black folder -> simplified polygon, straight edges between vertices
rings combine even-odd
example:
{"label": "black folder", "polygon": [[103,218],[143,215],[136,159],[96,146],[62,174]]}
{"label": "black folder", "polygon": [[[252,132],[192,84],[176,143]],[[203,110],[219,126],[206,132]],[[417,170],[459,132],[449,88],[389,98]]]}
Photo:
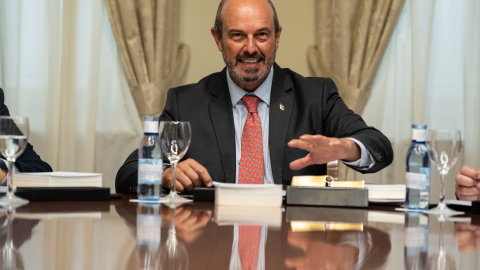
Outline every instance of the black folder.
{"label": "black folder", "polygon": [[19,197],[26,199],[30,201],[104,201],[110,199],[110,188],[104,187],[23,187],[16,189],[15,194]]}

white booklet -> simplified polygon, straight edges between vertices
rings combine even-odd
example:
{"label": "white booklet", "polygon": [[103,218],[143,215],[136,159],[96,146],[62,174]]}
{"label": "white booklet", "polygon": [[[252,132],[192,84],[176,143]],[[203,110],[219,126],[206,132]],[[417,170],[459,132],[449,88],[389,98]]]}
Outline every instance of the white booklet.
{"label": "white booklet", "polygon": [[14,185],[17,187],[102,187],[102,174],[100,173],[67,172],[58,171],[56,172],[28,173],[15,173],[13,177],[14,181]]}
{"label": "white booklet", "polygon": [[378,203],[402,203],[405,201],[406,193],[406,186],[403,184],[365,184],[365,186],[368,190],[368,198],[369,202]]}
{"label": "white booklet", "polygon": [[241,184],[213,182],[215,189],[215,205],[245,206],[276,207],[281,208],[283,197],[282,185],[266,184]]}

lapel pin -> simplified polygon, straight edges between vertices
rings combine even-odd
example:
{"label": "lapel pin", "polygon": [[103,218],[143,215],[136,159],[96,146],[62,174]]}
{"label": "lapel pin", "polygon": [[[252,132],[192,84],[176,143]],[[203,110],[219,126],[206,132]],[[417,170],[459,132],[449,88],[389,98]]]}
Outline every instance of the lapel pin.
{"label": "lapel pin", "polygon": [[283,104],[280,103],[279,106],[280,110],[284,111],[285,108]]}

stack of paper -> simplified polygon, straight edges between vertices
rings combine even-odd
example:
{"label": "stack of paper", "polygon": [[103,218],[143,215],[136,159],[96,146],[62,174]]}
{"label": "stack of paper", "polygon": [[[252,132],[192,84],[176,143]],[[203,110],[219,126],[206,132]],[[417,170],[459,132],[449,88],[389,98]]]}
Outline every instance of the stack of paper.
{"label": "stack of paper", "polygon": [[281,208],[283,197],[282,185],[256,184],[230,184],[214,182],[215,190],[215,212],[214,219],[219,225],[231,224],[266,225],[280,227],[281,225],[282,213]]}
{"label": "stack of paper", "polygon": [[402,203],[405,201],[406,193],[406,186],[401,184],[382,185],[376,184],[366,184],[365,186],[368,190],[368,198],[369,202],[378,203]]}
{"label": "stack of paper", "polygon": [[244,206],[271,207],[281,207],[283,198],[282,195],[282,185],[264,184],[231,184],[214,182],[215,190],[215,205]]}
{"label": "stack of paper", "polygon": [[102,187],[102,174],[98,173],[65,172],[57,171],[58,172],[34,173],[17,173],[13,175],[14,182],[14,186],[19,187]]}

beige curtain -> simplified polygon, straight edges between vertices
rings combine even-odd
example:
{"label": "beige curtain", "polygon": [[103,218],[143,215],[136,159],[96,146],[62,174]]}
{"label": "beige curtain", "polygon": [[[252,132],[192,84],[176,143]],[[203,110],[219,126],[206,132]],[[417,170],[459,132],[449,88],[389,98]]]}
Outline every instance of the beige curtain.
{"label": "beige curtain", "polygon": [[[406,0],[316,0],[315,4],[316,12],[316,44],[309,47],[307,52],[309,64],[316,76],[331,77],[336,83],[342,98],[349,107],[358,114],[362,113],[370,96],[372,86],[376,73],[405,1]],[[351,180],[355,178],[354,173],[341,164],[339,168],[339,179]]]}
{"label": "beige curtain", "polygon": [[180,1],[176,0],[105,0],[105,2],[118,48],[129,83],[131,92],[140,116],[147,115],[159,115],[163,109],[168,89],[178,85],[186,67],[189,55],[187,46],[179,43]]}

